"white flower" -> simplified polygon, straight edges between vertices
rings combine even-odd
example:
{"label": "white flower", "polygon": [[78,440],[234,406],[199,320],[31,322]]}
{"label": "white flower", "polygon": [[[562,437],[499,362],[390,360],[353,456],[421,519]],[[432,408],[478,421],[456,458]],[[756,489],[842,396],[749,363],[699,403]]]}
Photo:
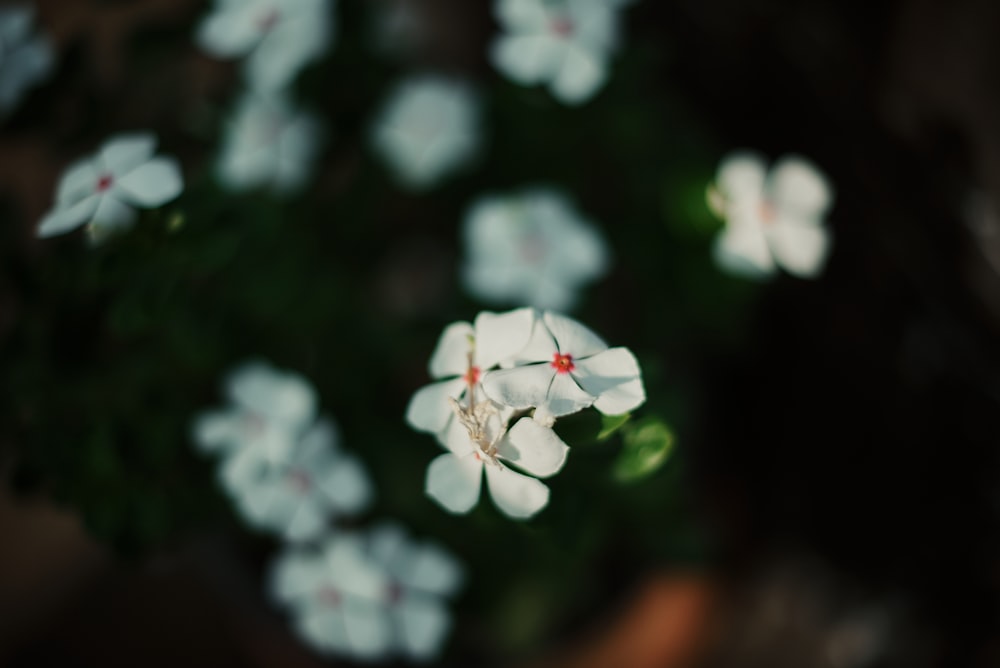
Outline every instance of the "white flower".
{"label": "white flower", "polygon": [[582,103],[594,95],[603,86],[608,74],[607,60],[616,48],[620,3],[605,0],[497,0],[494,6],[498,21],[506,32],[493,43],[490,55],[494,66],[515,82],[525,85],[547,83],[553,95],[564,103],[574,105]]}
{"label": "white flower", "polygon": [[287,541],[315,539],[326,529],[331,519],[360,512],[367,507],[373,496],[370,482],[362,465],[355,457],[339,452],[337,447],[338,433],[330,420],[319,420],[298,442],[285,460],[276,461],[257,447],[245,447],[233,453],[223,466],[221,476],[222,483],[234,500],[238,509],[251,525],[280,534]]}
{"label": "white flower", "polygon": [[29,6],[0,7],[0,112],[8,112],[16,106],[26,90],[36,84],[50,73],[54,59],[54,53],[48,38],[31,34],[34,17],[34,8]]}
{"label": "white flower", "polygon": [[519,352],[528,343],[536,313],[529,307],[501,313],[482,312],[476,317],[474,325],[464,322],[453,323],[444,330],[429,362],[429,374],[433,379],[445,379],[423,387],[414,394],[407,408],[406,420],[414,429],[437,435],[441,443],[449,447],[462,447],[468,438],[466,431],[454,414],[449,399],[468,401],[470,393],[473,403],[483,396],[480,384],[483,374]]}
{"label": "white flower", "polygon": [[799,277],[810,278],[817,276],[823,268],[830,246],[830,233],[824,222],[824,217],[832,202],[833,196],[832,188],[827,179],[813,164],[801,157],[789,156],[782,159],[769,172],[763,158],[757,154],[741,151],[729,155],[720,164],[715,185],[709,189],[709,205],[727,223],[716,239],[714,253],[717,263],[727,271],[755,278],[771,276],[778,266]]}
{"label": "white flower", "polygon": [[197,36],[199,45],[213,55],[225,58],[246,56],[245,69],[251,87],[257,90],[272,92],[285,88],[305,65],[318,58],[327,50],[332,39],[333,27],[331,15],[335,0],[216,0],[215,10],[200,24]]}
{"label": "white flower", "polygon": [[226,379],[226,392],[233,404],[230,409],[205,413],[197,418],[193,427],[193,439],[202,451],[228,454],[241,449],[253,448],[263,453],[273,461],[285,461],[300,437],[316,418],[316,395],[311,385],[299,375],[279,371],[262,362],[251,362],[240,367]]}
{"label": "white flower", "polygon": [[319,550],[288,549],[280,556],[273,571],[272,592],[277,600],[291,609],[296,630],[302,638],[319,651],[365,660],[378,660],[398,653],[417,660],[433,659],[450,627],[450,618],[442,598],[454,594],[462,580],[462,569],[451,556],[436,546],[412,544],[397,526],[381,525],[367,535],[342,533],[325,541]]}
{"label": "white flower", "polygon": [[436,183],[449,172],[466,163],[474,156],[480,142],[478,99],[471,88],[464,83],[435,76],[423,76],[404,80],[390,94],[372,128],[372,141],[374,148],[388,164],[399,181],[410,189],[424,189]]}
{"label": "white flower", "polygon": [[266,96],[250,93],[242,98],[229,124],[217,166],[219,177],[226,186],[238,190],[266,186],[284,194],[300,188],[310,175],[311,167],[320,143],[321,127],[318,121],[310,115],[296,110],[281,96]]}
{"label": "white flower", "polygon": [[633,410],[645,401],[645,393],[638,364],[633,354],[625,347],[610,348],[594,333],[573,319],[546,311],[536,322],[531,340],[518,355],[513,368],[492,371],[483,378],[482,385],[487,397],[500,404],[516,409],[535,408],[535,420],[545,423],[554,418],[576,412],[592,405],[600,412],[610,415],[622,414]]}
{"label": "white flower", "polygon": [[462,445],[450,443],[451,452],[438,456],[429,464],[425,484],[426,493],[452,513],[467,513],[478,503],[484,470],[491,497],[498,508],[512,518],[523,519],[531,517],[547,505],[549,498],[549,488],[534,477],[522,474],[506,466],[504,462],[512,463],[528,473],[541,478],[550,477],[563,468],[569,449],[552,429],[530,418],[521,418],[507,431],[506,425],[511,413],[502,411],[492,401],[484,400],[471,406],[461,407],[457,402],[453,404],[468,433]]}
{"label": "white flower", "polygon": [[177,197],[184,187],[178,163],[173,158],[153,157],[157,138],[149,133],[117,135],[105,143],[95,157],[76,162],[64,172],[57,191],[55,207],[41,221],[37,231],[38,237],[48,237],[68,232],[82,225],[89,224],[88,229],[94,239],[100,239],[108,234],[131,226],[135,218],[134,207],[153,208],[164,204]]}
{"label": "white flower", "polygon": [[462,271],[465,287],[474,296],[492,303],[516,303],[560,310],[568,309],[575,303],[580,286],[604,275],[609,263],[607,246],[596,230],[580,216],[563,194],[550,190],[538,189],[503,197],[486,197],[477,201],[466,215],[464,229],[466,256]]}

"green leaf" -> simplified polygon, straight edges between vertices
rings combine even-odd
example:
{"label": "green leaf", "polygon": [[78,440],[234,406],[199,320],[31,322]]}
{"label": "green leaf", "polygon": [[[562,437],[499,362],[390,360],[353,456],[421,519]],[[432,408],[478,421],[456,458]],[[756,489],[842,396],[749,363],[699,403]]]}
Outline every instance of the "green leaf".
{"label": "green leaf", "polygon": [[597,440],[601,442],[606,441],[627,423],[631,417],[631,412],[619,415],[602,415],[601,422],[601,429],[597,436]]}
{"label": "green leaf", "polygon": [[632,426],[625,432],[623,449],[616,460],[613,472],[616,480],[622,483],[632,483],[642,480],[657,471],[668,459],[673,450],[675,438],[668,426],[658,418],[650,417]]}

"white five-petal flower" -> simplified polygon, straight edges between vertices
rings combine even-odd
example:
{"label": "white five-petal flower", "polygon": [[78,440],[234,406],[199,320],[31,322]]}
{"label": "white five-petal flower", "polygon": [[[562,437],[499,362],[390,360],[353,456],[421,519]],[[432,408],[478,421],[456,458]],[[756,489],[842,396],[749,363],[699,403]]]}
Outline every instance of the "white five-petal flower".
{"label": "white five-petal flower", "polygon": [[319,122],[309,114],[295,110],[282,95],[263,96],[252,92],[242,97],[230,121],[217,165],[218,178],[228,187],[237,190],[268,186],[280,193],[287,193],[300,189],[309,176],[312,164],[318,149],[322,132]]}
{"label": "white five-petal flower", "polygon": [[609,348],[605,342],[583,325],[567,317],[546,311],[535,322],[533,334],[528,344],[516,357],[515,366],[490,372],[484,377],[482,385],[487,397],[500,404],[515,409],[535,408],[534,419],[543,423],[581,410],[592,405],[600,412],[611,415],[623,414],[636,408],[645,401],[645,393],[638,364],[633,354],[625,347]]}
{"label": "white five-petal flower", "polygon": [[549,189],[535,189],[513,195],[484,197],[474,203],[466,215],[463,232],[466,252],[462,275],[465,287],[473,295],[491,303],[515,303],[565,311],[574,304],[581,286],[604,275],[610,261],[606,244],[594,227],[582,218],[564,195]]}
{"label": "white five-petal flower", "polygon": [[39,237],[48,237],[68,232],[86,224],[93,239],[98,240],[110,233],[132,226],[135,216],[135,207],[156,208],[176,198],[184,188],[179,166],[174,159],[154,156],[156,137],[148,133],[118,135],[105,143],[95,157],[79,161],[70,166],[63,175],[57,190],[55,207],[40,221],[37,233]]}
{"label": "white five-petal flower", "polygon": [[402,185],[415,190],[428,188],[438,182],[448,173],[473,159],[480,143],[479,104],[475,91],[467,84],[437,76],[426,75],[402,81],[391,93],[377,117],[372,129],[372,142],[375,149],[392,170]]}
{"label": "white five-petal flower", "polygon": [[812,279],[822,271],[829,251],[831,236],[823,218],[833,201],[833,190],[827,178],[814,164],[799,156],[786,156],[768,171],[764,157],[754,153],[740,151],[728,155],[720,164],[715,183],[708,191],[709,206],[727,223],[714,242],[714,253],[717,263],[725,270],[752,278],[766,277],[774,274],[778,266],[799,277]]}
{"label": "white five-petal flower", "polygon": [[246,447],[234,452],[221,469],[221,481],[244,518],[253,526],[276,533],[290,541],[316,539],[327,529],[331,520],[344,515],[353,515],[365,509],[373,498],[372,488],[364,468],[356,458],[339,451],[337,444],[339,437],[335,426],[329,419],[317,421],[303,436],[285,459],[276,462],[259,448]]}
{"label": "white five-petal flower", "polygon": [[336,0],[216,0],[216,8],[200,25],[196,40],[209,53],[222,58],[246,57],[245,69],[250,86],[256,90],[272,92],[286,88],[304,66],[323,55],[331,43],[333,31],[332,14]]}
{"label": "white five-petal flower", "polygon": [[575,105],[585,102],[602,87],[608,75],[608,59],[616,48],[620,3],[607,0],[496,0],[495,9],[498,20],[505,32],[493,43],[490,55],[494,66],[515,82],[525,85],[547,83],[553,95],[565,104]]}
{"label": "white five-petal flower", "polygon": [[296,630],[313,648],[324,653],[343,655],[362,660],[376,660],[400,653],[416,660],[430,660],[438,651],[450,627],[450,617],[442,599],[455,593],[463,578],[461,566],[445,550],[429,544],[414,545],[395,525],[381,525],[367,535],[342,533],[325,541],[319,550],[291,548],[280,556],[273,571],[271,592],[279,602],[291,609]]}
{"label": "white five-petal flower", "polygon": [[53,66],[54,56],[52,47],[47,37],[32,35],[32,24],[34,20],[34,8],[29,6],[0,7],[0,112],[10,111],[18,104],[25,91],[47,76]]}
{"label": "white five-petal flower", "polygon": [[264,362],[245,363],[226,378],[225,392],[234,405],[226,410],[207,412],[197,417],[193,426],[193,439],[200,450],[228,455],[244,449],[255,449],[273,462],[285,461],[300,438],[315,420],[317,409],[316,393],[307,380],[297,374],[279,371]]}

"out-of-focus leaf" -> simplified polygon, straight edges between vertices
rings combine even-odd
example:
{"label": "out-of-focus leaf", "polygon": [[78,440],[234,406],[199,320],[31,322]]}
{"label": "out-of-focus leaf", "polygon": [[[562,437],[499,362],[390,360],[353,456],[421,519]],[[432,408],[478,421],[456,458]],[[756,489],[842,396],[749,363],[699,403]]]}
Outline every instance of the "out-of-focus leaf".
{"label": "out-of-focus leaf", "polygon": [[645,478],[659,469],[668,459],[673,450],[675,437],[669,427],[661,419],[650,417],[632,426],[625,432],[624,447],[616,461],[614,468],[614,478],[620,482],[627,483],[636,482]]}
{"label": "out-of-focus leaf", "polygon": [[601,420],[601,429],[597,436],[597,441],[606,441],[625,425],[631,419],[631,413],[616,415],[602,415]]}

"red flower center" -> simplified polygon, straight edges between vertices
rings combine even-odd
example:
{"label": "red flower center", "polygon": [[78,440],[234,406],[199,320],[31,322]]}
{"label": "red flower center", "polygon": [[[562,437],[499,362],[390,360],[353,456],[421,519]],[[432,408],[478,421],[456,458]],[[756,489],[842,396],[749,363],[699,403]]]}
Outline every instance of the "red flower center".
{"label": "red flower center", "polygon": [[472,386],[479,382],[481,375],[481,369],[477,366],[470,366],[467,371],[463,378],[468,385]]}
{"label": "red flower center", "polygon": [[575,369],[575,365],[573,362],[573,356],[570,354],[561,354],[556,351],[553,355],[553,359],[550,365],[559,373],[569,373]]}
{"label": "red flower center", "polygon": [[390,604],[398,603],[403,597],[403,588],[399,583],[394,581],[389,584],[387,589],[386,596],[387,599]]}
{"label": "red flower center", "polygon": [[321,603],[330,607],[338,607],[342,602],[342,598],[339,592],[331,587],[323,587],[318,592],[317,596]]}
{"label": "red flower center", "polygon": [[97,182],[96,187],[97,192],[104,192],[108,190],[113,184],[113,177],[109,174],[105,174],[99,177]]}
{"label": "red flower center", "polygon": [[776,215],[775,207],[773,205],[769,200],[765,199],[761,201],[759,208],[759,214],[764,225],[768,225],[774,222]]}
{"label": "red flower center", "polygon": [[297,470],[293,470],[288,473],[288,479],[291,485],[300,493],[307,493],[311,487],[311,478],[307,473]]}
{"label": "red flower center", "polygon": [[559,17],[550,21],[550,30],[557,35],[565,38],[570,36],[574,30],[574,26],[573,21],[565,17]]}

